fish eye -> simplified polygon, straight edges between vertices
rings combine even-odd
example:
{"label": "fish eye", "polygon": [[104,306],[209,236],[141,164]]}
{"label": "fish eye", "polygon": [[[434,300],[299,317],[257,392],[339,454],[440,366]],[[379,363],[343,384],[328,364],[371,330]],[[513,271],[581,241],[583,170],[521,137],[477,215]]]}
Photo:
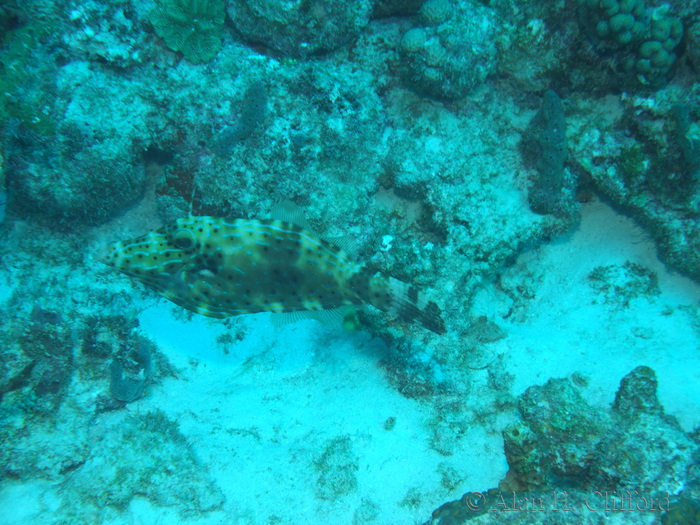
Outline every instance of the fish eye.
{"label": "fish eye", "polygon": [[192,248],[195,245],[196,241],[195,237],[192,231],[183,228],[178,230],[173,234],[172,239],[173,244],[178,248],[185,250]]}

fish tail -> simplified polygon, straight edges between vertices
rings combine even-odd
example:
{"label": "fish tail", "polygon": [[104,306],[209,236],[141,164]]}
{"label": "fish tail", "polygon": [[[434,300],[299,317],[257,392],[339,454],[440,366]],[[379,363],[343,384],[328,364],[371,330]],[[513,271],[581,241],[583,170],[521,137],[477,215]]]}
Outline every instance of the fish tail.
{"label": "fish tail", "polygon": [[417,323],[437,334],[444,334],[446,330],[441,310],[436,303],[430,300],[414,286],[391,277],[387,277],[380,274],[376,274],[367,280],[366,287],[366,296],[362,298],[370,304],[387,313],[410,323]]}

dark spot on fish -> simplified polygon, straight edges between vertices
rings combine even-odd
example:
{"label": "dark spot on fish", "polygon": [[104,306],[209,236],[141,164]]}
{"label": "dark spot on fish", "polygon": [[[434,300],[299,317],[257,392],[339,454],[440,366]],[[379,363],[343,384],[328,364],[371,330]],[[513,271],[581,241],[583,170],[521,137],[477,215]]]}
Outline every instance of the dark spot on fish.
{"label": "dark spot on fish", "polygon": [[170,257],[170,252],[165,252],[164,255],[166,257]]}
{"label": "dark spot on fish", "polygon": [[199,227],[201,228],[198,228],[199,233],[200,232],[203,232],[203,228]]}
{"label": "dark spot on fish", "polygon": [[414,303],[416,303],[418,299],[418,292],[416,288],[412,286],[410,286],[407,294],[409,299]]}

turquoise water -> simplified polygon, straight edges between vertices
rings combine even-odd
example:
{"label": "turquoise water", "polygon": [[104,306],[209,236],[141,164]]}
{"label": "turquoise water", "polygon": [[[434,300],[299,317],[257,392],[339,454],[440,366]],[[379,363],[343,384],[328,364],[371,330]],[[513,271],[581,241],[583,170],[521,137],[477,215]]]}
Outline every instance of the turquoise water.
{"label": "turquoise water", "polygon": [[700,257],[697,69],[700,64],[696,2],[571,0],[562,3],[460,0],[253,1],[8,0],[0,4],[0,306],[4,318],[0,338],[0,524],[402,524],[523,523],[700,523],[697,467],[700,414]]}

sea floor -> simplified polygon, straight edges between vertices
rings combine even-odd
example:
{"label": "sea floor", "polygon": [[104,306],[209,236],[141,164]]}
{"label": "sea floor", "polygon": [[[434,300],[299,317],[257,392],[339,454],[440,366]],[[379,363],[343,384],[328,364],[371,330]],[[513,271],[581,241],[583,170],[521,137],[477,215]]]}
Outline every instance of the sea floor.
{"label": "sea floor", "polygon": [[[276,328],[267,314],[240,318],[229,328],[203,317],[185,318],[167,301],[155,301],[138,315],[142,332],[155,342],[177,372],[152,386],[145,396],[124,408],[132,414],[145,414],[157,408],[178,424],[202,467],[220,489],[226,501],[218,511],[182,513],[178,505],[158,506],[142,495],[136,495],[125,509],[106,509],[95,516],[95,523],[144,524],[190,523],[195,524],[362,524],[403,525],[424,523],[436,507],[469,491],[496,487],[508,470],[500,434],[503,422],[471,426],[447,455],[433,447],[432,402],[405,398],[392,386],[380,364],[387,350],[383,342],[362,332],[352,334],[308,320]],[[700,286],[668,270],[657,258],[653,244],[641,228],[600,201],[583,205],[581,226],[566,237],[523,253],[495,282],[483,286],[473,306],[474,315],[485,315],[504,329],[508,337],[490,344],[482,358],[504,367],[512,377],[510,394],[517,396],[529,386],[577,373],[587,380],[584,395],[590,404],[607,410],[622,377],[639,364],[656,370],[661,404],[687,431],[700,424]],[[0,524],[69,523],[62,482],[10,483],[0,486]],[[654,271],[658,278],[658,294],[634,295],[622,269],[629,263]],[[489,391],[471,391],[479,403],[493,395]],[[607,278],[603,286],[590,276],[595,269]],[[516,287],[529,291],[516,297],[508,291]]]}

